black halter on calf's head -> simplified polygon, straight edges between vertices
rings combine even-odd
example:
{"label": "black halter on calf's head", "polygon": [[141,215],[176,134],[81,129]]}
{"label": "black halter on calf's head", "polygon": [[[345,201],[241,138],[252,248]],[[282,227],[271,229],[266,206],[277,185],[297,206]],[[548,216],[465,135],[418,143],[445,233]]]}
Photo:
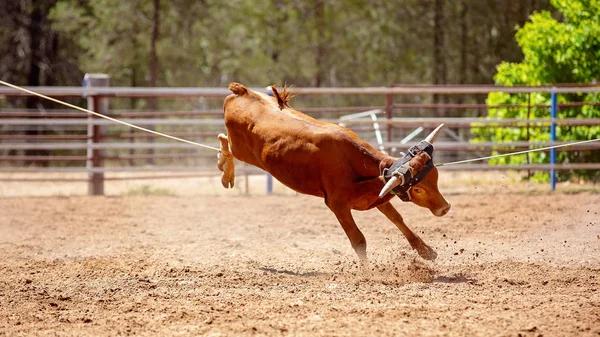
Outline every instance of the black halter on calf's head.
{"label": "black halter on calf's head", "polygon": [[[383,177],[386,182],[386,184],[378,196],[381,197],[390,192],[397,195],[402,201],[406,202],[411,201],[410,190],[412,187],[422,181],[435,166],[433,163],[433,153],[434,149],[433,142],[445,124],[441,124],[424,140],[408,149],[407,154],[400,158],[389,167],[384,169],[383,173]],[[423,164],[411,166],[411,162],[418,158],[422,160],[424,155],[427,161]],[[415,172],[415,166],[419,169]]]}

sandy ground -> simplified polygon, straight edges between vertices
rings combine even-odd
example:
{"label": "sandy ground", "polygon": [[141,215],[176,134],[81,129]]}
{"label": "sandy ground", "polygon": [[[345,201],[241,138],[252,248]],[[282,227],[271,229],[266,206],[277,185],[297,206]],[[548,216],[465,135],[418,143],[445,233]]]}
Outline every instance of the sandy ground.
{"label": "sandy ground", "polygon": [[[146,336],[195,335],[218,336],[245,335],[282,336],[600,336],[600,194],[597,187],[573,189],[562,185],[556,193],[545,192],[546,185],[536,188],[494,185],[465,176],[472,183],[442,187],[454,207],[448,215],[438,219],[425,210],[398,200],[394,202],[409,226],[438,251],[438,259],[431,263],[418,257],[395,226],[376,210],[353,213],[368,240],[371,267],[362,270],[342,230],[321,199],[282,192],[274,196],[232,194],[211,196],[164,193],[157,187],[138,194],[122,192],[105,197],[70,196],[34,197],[3,187],[0,203],[0,336],[94,336],[139,335]],[[31,194],[42,193],[33,187]]]}

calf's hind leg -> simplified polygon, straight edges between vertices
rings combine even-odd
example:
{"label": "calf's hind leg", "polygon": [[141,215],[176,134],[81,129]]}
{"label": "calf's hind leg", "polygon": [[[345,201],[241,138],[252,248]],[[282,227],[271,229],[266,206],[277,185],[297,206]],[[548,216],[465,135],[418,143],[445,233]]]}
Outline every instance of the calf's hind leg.
{"label": "calf's hind leg", "polygon": [[228,137],[222,133],[217,136],[220,142],[220,148],[218,156],[218,161],[217,166],[219,170],[223,172],[221,178],[222,185],[226,188],[233,188],[234,186],[235,175],[234,172],[234,159],[233,155],[230,150]]}
{"label": "calf's hind leg", "polygon": [[422,239],[408,228],[404,222],[402,217],[394,207],[388,202],[377,206],[378,210],[382,212],[390,221],[392,221],[403,234],[409,242],[412,248],[416,250],[421,257],[427,260],[434,260],[437,258],[437,254],[431,247],[424,243]]}

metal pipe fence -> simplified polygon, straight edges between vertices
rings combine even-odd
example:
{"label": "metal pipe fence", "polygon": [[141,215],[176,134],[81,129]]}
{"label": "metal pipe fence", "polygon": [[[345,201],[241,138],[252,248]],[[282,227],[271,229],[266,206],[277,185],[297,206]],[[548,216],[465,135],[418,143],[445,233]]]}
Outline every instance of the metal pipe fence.
{"label": "metal pipe fence", "polygon": [[[318,95],[341,96],[366,95],[379,97],[381,104],[337,106],[309,106],[300,110],[323,121],[344,124],[375,146],[397,155],[400,150],[416,143],[418,131],[445,123],[447,131],[436,144],[438,162],[488,155],[493,151],[502,153],[565,143],[556,140],[556,128],[600,126],[600,118],[557,118],[556,111],[562,108],[574,108],[587,106],[600,107],[600,102],[557,102],[556,95],[561,94],[600,92],[600,86],[553,86],[531,87],[465,86],[394,86],[389,87],[367,88],[291,88],[292,94],[301,95],[296,101]],[[35,111],[5,107],[0,109],[0,172],[73,172],[88,173],[89,194],[102,194],[104,181],[123,179],[151,179],[142,175],[125,178],[103,175],[116,172],[166,172],[152,178],[161,179],[196,176],[219,175],[214,153],[189,145],[161,139],[157,135],[143,133],[112,122],[62,108],[53,110]],[[92,87],[41,87],[28,89],[57,98],[87,98],[88,108],[136,125],[151,127],[159,131],[217,147],[216,134],[225,131],[221,110],[211,107],[154,111],[127,109],[109,109],[109,101],[116,99],[137,99],[160,98],[173,100],[212,99],[221,102],[230,92],[223,88],[148,88]],[[528,105],[508,104],[491,106],[478,103],[401,103],[394,100],[397,96],[438,94],[443,95],[487,94],[491,92],[503,92],[511,94],[536,93],[549,93],[553,98],[550,104],[529,105],[529,108],[548,109],[548,118],[520,119],[516,118],[492,119],[468,116],[462,117],[404,117],[406,111],[489,111],[493,109],[523,109]],[[473,142],[470,136],[473,128],[521,128],[546,130],[554,135],[550,141]],[[549,164],[534,164],[491,166],[485,163],[451,166],[444,169],[459,170],[516,170],[551,171],[552,189],[556,183],[554,172],[558,170],[600,170],[600,163],[556,163],[556,152],[552,151],[554,160]],[[598,151],[600,143],[590,143],[556,150],[561,151]],[[13,89],[1,87],[0,92],[0,107],[4,100],[25,95]],[[377,110],[383,111],[380,118],[365,116],[358,119],[349,119],[342,116]],[[241,170],[243,174],[259,174],[263,171],[248,166]],[[34,178],[0,178],[0,181],[39,181]]]}

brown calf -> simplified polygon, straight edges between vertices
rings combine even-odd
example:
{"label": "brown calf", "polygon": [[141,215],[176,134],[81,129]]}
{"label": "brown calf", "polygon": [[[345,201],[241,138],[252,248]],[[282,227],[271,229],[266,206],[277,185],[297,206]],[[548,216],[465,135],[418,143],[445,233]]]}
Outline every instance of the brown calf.
{"label": "brown calf", "polygon": [[[253,91],[238,83],[230,83],[229,88],[233,93],[224,100],[224,117],[228,135],[220,134],[221,149],[218,166],[222,173],[222,182],[225,189],[234,185],[234,157],[268,172],[285,185],[298,192],[324,198],[326,204],[336,216],[360,259],[366,260],[366,240],[353,219],[351,210],[368,210],[375,207],[397,226],[421,257],[431,260],[436,259],[437,253],[405,225],[401,216],[389,201],[395,196],[386,192],[406,182],[395,176],[385,189],[386,181],[382,175],[384,169],[391,167],[398,159],[378,151],[350,130],[336,124],[321,122],[291,108],[288,104],[290,96],[286,88],[280,93],[272,86],[273,97]],[[429,209],[435,216],[444,216],[451,206],[440,193],[437,186],[438,172],[434,166],[421,181],[406,191],[411,202]],[[432,159],[428,153],[422,152],[410,159],[405,165],[413,177]],[[426,140],[432,144],[440,129],[440,125]]]}

